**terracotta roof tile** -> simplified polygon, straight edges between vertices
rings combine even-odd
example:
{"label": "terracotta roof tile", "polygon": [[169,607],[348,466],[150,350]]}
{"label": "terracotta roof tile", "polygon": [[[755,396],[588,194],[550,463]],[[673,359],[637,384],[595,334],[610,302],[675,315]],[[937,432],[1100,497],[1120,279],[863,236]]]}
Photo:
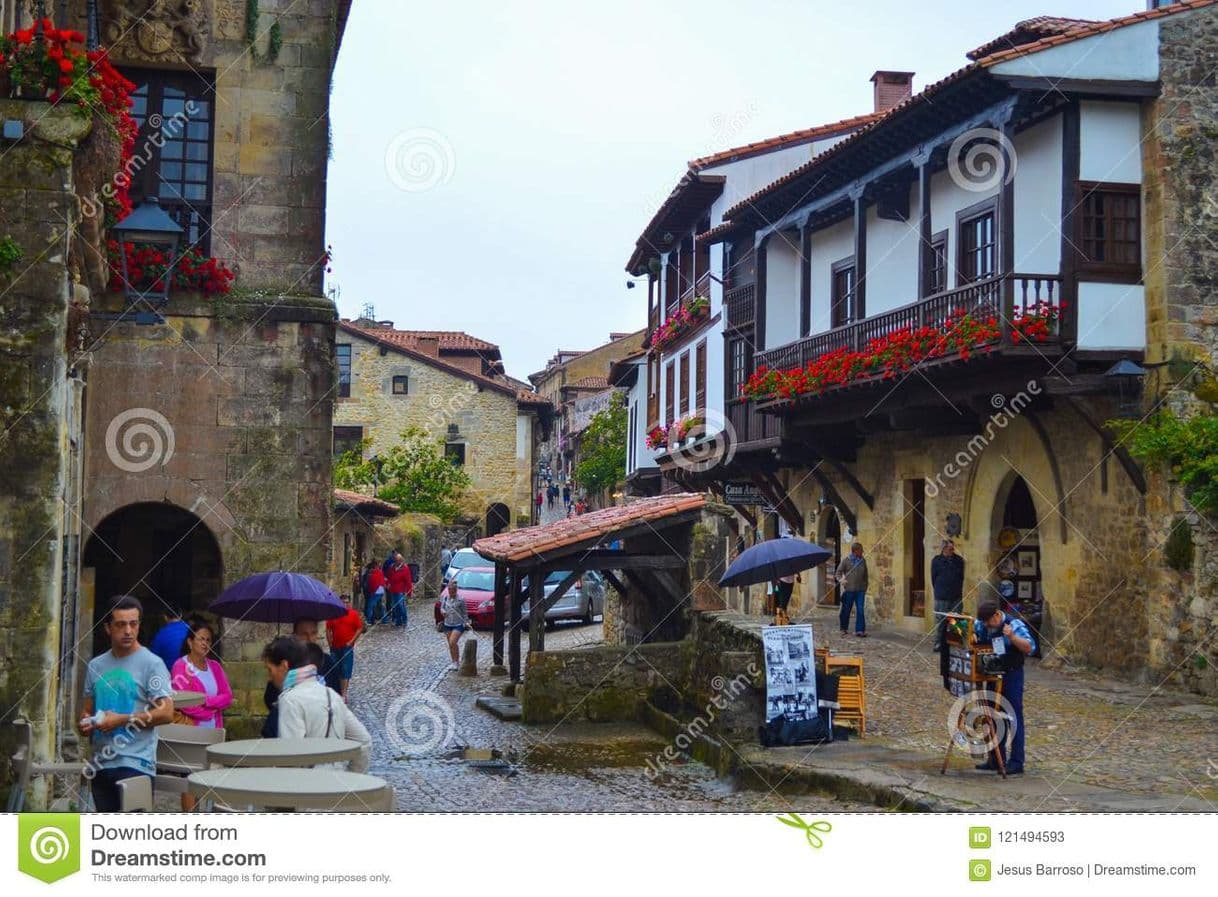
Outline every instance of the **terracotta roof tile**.
{"label": "terracotta roof tile", "polygon": [[743,157],[796,145],[850,131],[868,124],[882,117],[883,113],[869,113],[838,121],[796,131],[721,151],[690,161],[687,167],[697,170]]}
{"label": "terracotta roof tile", "polygon": [[518,403],[532,405],[549,406],[553,403],[547,398],[531,390],[520,388],[517,392],[517,399]]}
{"label": "terracotta roof tile", "polygon": [[1078,27],[1098,24],[1097,20],[1091,20],[1050,16],[1039,16],[1019,22],[1008,32],[987,42],[967,54],[969,59],[977,60],[991,54],[1048,37],[1060,35]]}
{"label": "terracotta roof tile", "polygon": [[545,525],[516,530],[476,541],[473,548],[482,556],[500,562],[517,562],[558,549],[592,543],[618,532],[643,523],[656,522],[702,508],[705,504],[704,496],[691,493],[680,493],[638,500],[626,505],[607,508]]}
{"label": "terracotta roof tile", "polygon": [[608,378],[601,376],[588,376],[579,379],[568,385],[569,388],[584,389],[605,389],[609,387]]}
{"label": "terracotta roof tile", "polygon": [[399,508],[391,503],[371,496],[345,489],[333,489],[333,496],[336,503],[369,513],[375,516],[397,516],[400,512]]}

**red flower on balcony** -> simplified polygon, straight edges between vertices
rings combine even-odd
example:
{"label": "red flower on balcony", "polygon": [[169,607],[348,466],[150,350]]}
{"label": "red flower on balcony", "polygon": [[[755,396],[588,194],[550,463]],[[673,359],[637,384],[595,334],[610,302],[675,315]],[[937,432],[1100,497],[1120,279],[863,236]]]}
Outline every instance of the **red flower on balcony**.
{"label": "red flower on balcony", "polygon": [[681,308],[668,318],[652,334],[652,346],[654,350],[660,351],[676,342],[686,333],[708,316],[710,308],[709,298],[699,296],[694,298],[689,304]]}

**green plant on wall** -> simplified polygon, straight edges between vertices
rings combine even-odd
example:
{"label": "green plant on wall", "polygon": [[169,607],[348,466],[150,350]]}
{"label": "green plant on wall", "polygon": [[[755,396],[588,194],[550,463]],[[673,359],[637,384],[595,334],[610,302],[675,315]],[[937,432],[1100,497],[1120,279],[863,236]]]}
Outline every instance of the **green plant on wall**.
{"label": "green plant on wall", "polygon": [[258,53],[257,44],[259,39],[260,9],[260,0],[246,0],[245,27],[245,40],[255,61],[264,64],[274,63],[277,59],[282,46],[282,32],[278,21],[272,24],[267,33],[268,43],[265,55]]}
{"label": "green plant on wall", "polygon": [[0,276],[9,277],[17,264],[22,260],[24,253],[19,244],[9,235],[5,235],[0,241]]}
{"label": "green plant on wall", "polygon": [[1121,439],[1135,458],[1163,468],[1184,488],[1186,497],[1198,512],[1218,517],[1218,415],[1198,412],[1184,418],[1169,409],[1163,409],[1144,421],[1110,421],[1108,425]]}
{"label": "green plant on wall", "polygon": [[581,459],[575,468],[575,480],[590,493],[598,493],[612,488],[626,476],[626,453],[628,424],[625,403],[621,394],[615,394],[610,401],[609,407],[595,415],[584,432],[581,443]]}

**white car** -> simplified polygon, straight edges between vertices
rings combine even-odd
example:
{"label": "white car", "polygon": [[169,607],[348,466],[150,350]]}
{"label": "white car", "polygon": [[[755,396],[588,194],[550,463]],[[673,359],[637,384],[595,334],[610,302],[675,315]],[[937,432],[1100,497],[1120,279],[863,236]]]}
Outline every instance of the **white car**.
{"label": "white car", "polygon": [[494,562],[483,557],[471,548],[463,548],[454,553],[449,565],[442,576],[441,589],[447,588],[448,580],[463,568],[472,566],[483,567],[495,567]]}

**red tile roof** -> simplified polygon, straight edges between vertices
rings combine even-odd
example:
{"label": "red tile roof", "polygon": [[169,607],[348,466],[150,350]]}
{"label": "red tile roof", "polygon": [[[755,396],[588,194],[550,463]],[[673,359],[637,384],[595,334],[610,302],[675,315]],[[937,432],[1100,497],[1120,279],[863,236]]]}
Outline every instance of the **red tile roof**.
{"label": "red tile roof", "polygon": [[1046,37],[1066,33],[1074,28],[1097,24],[1096,20],[1090,20],[1049,16],[1040,16],[1019,22],[1008,32],[980,46],[967,54],[968,59],[977,60],[993,53],[1031,42]]}
{"label": "red tile roof", "polygon": [[353,491],[342,489],[333,489],[333,496],[336,504],[349,507],[357,511],[367,513],[373,516],[397,516],[400,512],[398,507],[389,502]]}
{"label": "red tile roof", "polygon": [[689,493],[681,493],[638,500],[627,505],[608,508],[565,519],[546,525],[520,529],[476,541],[473,547],[480,555],[498,562],[515,563],[566,548],[591,547],[603,541],[611,540],[616,533],[640,524],[658,523],[668,518],[699,510],[705,506],[705,496]]}
{"label": "red tile roof", "polygon": [[440,351],[475,351],[489,354],[498,357],[500,351],[498,345],[461,331],[423,330],[404,330],[380,326],[370,326],[360,321],[344,321],[353,327],[375,333],[383,339],[390,342],[417,347],[421,340],[436,340]]}
{"label": "red tile roof", "polygon": [[599,376],[587,376],[567,385],[568,388],[583,389],[605,389],[609,387],[608,377]]}
{"label": "red tile roof", "polygon": [[551,406],[552,402],[547,398],[531,390],[520,388],[517,392],[517,400],[519,404],[542,406]]}
{"label": "red tile roof", "polygon": [[939,92],[972,74],[1009,60],[1032,54],[1051,47],[1072,42],[1150,20],[1213,6],[1218,0],[1181,0],[1176,3],[1156,9],[1138,12],[1123,17],[1078,26],[1048,37],[985,56],[928,86],[868,125],[861,128],[814,159],[800,166],[731,207],[724,214],[725,223],[698,236],[700,242],[712,240],[732,230],[735,224],[728,221],[755,204],[761,197],[806,175],[846,152],[862,140],[911,107],[932,101]]}
{"label": "red tile roof", "polygon": [[869,113],[838,121],[796,131],[721,151],[690,161],[688,167],[696,170],[750,156],[833,136],[859,128],[879,119],[884,113]]}

